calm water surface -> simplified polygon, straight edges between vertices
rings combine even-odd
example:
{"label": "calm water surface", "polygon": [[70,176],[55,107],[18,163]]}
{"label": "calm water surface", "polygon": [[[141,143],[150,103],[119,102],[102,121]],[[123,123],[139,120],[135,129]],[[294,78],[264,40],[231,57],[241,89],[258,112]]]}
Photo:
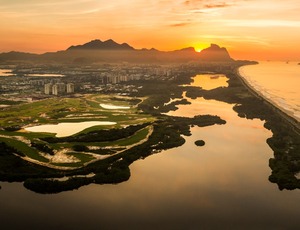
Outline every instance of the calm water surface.
{"label": "calm water surface", "polygon": [[46,73],[44,74],[26,74],[27,77],[63,77],[66,75],[58,74],[54,74]]}
{"label": "calm water surface", "polygon": [[[89,185],[74,191],[51,195],[41,195],[28,191],[19,183],[1,183],[0,197],[1,225],[10,229],[74,229],[295,229],[299,227],[300,195],[299,191],[279,191],[276,185],[269,182],[268,177],[271,172],[267,162],[273,153],[266,143],[266,139],[272,135],[269,131],[263,128],[263,122],[259,120],[248,120],[238,117],[232,109],[232,105],[215,101],[209,101],[200,98],[191,101],[192,105],[182,105],[174,115],[190,116],[194,114],[206,114],[209,110],[227,120],[226,125],[218,125],[202,128],[192,127],[192,136],[186,138],[186,143],[181,147],[165,151],[142,160],[137,161],[131,165],[131,178],[126,182],[115,185]],[[200,139],[207,143],[202,147],[197,147],[193,142]]]}
{"label": "calm water surface", "polygon": [[191,86],[198,86],[202,88],[202,89],[209,90],[219,87],[227,87],[228,85],[227,80],[229,80],[225,75],[221,74],[212,74],[214,75],[206,74],[201,74],[194,77],[194,81],[191,84]]}
{"label": "calm water surface", "polygon": [[104,126],[111,125],[115,125],[116,123],[117,122],[101,121],[87,121],[85,122],[75,122],[77,123],[71,122],[65,122],[57,124],[51,124],[34,126],[25,128],[26,131],[33,132],[56,133],[55,137],[64,137],[76,134],[90,127],[104,125]]}
{"label": "calm water surface", "polygon": [[11,69],[0,69],[0,77],[13,76],[15,75],[13,73],[12,75]]}
{"label": "calm water surface", "polygon": [[[63,77],[66,75],[58,74],[54,74],[47,73],[43,74],[25,74],[25,76],[30,77]],[[0,69],[0,78],[1,76],[3,77],[10,76],[14,76],[16,75],[11,72],[12,70],[10,69]]]}

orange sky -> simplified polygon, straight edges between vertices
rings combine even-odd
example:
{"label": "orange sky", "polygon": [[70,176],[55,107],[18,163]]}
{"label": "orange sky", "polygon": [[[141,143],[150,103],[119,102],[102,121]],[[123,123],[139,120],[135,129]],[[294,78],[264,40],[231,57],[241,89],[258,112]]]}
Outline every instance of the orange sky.
{"label": "orange sky", "polygon": [[49,1],[39,0],[0,0],[0,52],[14,51],[22,51],[40,53],[51,51],[63,50],[72,45],[82,44],[94,39],[106,40],[111,38],[120,43],[126,42],[136,48],[150,48],[154,47],[160,50],[171,50],[194,46],[199,49],[208,47],[211,42],[227,48],[233,58],[237,59],[270,60],[291,60],[300,61],[300,0],[219,0],[113,0],[53,0]]}

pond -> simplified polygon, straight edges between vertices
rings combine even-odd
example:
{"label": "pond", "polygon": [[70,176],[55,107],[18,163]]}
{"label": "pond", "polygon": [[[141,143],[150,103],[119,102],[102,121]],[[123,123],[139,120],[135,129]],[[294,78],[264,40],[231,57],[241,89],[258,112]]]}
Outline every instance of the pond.
{"label": "pond", "polygon": [[101,121],[88,121],[84,122],[75,122],[77,123],[72,122],[68,122],[56,124],[41,125],[37,126],[30,127],[26,127],[25,130],[31,132],[38,132],[51,133],[55,133],[57,138],[58,137],[64,137],[76,134],[87,128],[94,127],[92,126],[107,125],[115,125],[116,123],[117,122]]}
{"label": "pond", "polygon": [[11,72],[13,70],[10,69],[0,69],[0,77],[12,76],[16,76]]}
{"label": "pond", "polygon": [[227,81],[229,80],[225,75],[221,74],[199,74],[201,75],[197,75],[193,78],[194,82],[191,83],[191,86],[196,86],[200,87],[205,90],[209,90],[214,89],[220,87],[227,87],[228,85]]}
{"label": "pond", "polygon": [[26,77],[63,77],[66,75],[59,74],[55,74],[45,73],[41,74],[43,73],[39,74],[26,74]]}
{"label": "pond", "polygon": [[115,110],[122,109],[120,110],[126,109],[124,110],[129,109],[131,108],[128,106],[118,106],[110,104],[100,104],[101,107],[105,109],[111,110]]}

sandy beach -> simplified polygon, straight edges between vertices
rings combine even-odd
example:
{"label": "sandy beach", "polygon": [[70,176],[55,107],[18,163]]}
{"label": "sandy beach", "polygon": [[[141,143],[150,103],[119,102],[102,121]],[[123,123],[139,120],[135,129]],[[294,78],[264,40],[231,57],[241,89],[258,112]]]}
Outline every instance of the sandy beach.
{"label": "sandy beach", "polygon": [[273,101],[266,97],[260,92],[255,89],[242,75],[240,72],[240,67],[238,70],[237,68],[236,74],[240,79],[244,85],[244,86],[248,88],[253,95],[262,99],[276,112],[293,126],[297,131],[300,135],[300,126],[298,118],[294,116],[294,114],[284,108],[279,106],[273,102]]}

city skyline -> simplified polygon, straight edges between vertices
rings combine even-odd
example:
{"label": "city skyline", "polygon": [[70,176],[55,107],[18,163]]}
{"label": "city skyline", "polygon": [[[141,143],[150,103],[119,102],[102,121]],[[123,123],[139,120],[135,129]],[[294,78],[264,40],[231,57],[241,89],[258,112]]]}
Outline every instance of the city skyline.
{"label": "city skyline", "polygon": [[0,23],[0,52],[18,51],[36,53],[52,52],[66,49],[72,45],[82,44],[94,39],[106,40],[112,39],[119,43],[125,42],[138,49],[145,48],[154,48],[164,51],[174,50],[192,46],[198,51],[214,43],[227,48],[233,59],[274,60],[291,60],[299,61],[300,57],[298,40],[300,39],[300,18],[299,14],[300,2],[296,0],[288,0],[283,2],[278,0],[273,1],[243,0],[218,1],[200,0],[178,0],[174,1],[166,0],[147,1],[143,0],[129,0],[123,1],[117,0],[108,2],[91,0],[54,0],[50,2],[42,2],[38,0],[23,1],[19,0],[10,1],[6,0],[1,0],[0,13],[2,19]]}

